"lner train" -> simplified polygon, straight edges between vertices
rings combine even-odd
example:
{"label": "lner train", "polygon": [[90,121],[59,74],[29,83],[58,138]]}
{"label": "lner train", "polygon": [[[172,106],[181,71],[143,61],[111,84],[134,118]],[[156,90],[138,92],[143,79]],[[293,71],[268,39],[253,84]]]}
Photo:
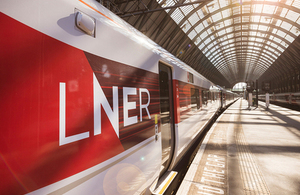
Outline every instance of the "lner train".
{"label": "lner train", "polygon": [[[103,194],[107,195],[126,194],[161,194],[168,183],[176,174],[173,169],[213,115],[220,109],[234,100],[235,95],[218,87],[140,33],[94,0],[28,0],[24,1],[14,0],[2,0],[0,4],[0,19],[1,23],[0,40],[1,78],[0,87],[1,97],[0,142],[0,194]],[[162,178],[167,178],[165,183],[161,182]]]}
{"label": "lner train", "polygon": [[[271,93],[269,95],[269,100],[271,103],[275,103],[298,109],[300,108],[300,92],[292,92],[290,93],[277,93],[279,94]],[[258,99],[264,101],[266,100],[266,95],[264,94],[262,94],[258,96]]]}

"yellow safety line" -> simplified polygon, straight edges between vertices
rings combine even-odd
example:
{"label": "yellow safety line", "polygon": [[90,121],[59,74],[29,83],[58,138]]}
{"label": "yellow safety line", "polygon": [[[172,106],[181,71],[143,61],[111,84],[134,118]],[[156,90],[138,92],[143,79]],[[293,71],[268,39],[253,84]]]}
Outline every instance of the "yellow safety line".
{"label": "yellow safety line", "polygon": [[176,175],[178,173],[174,172],[173,173],[172,175],[167,182],[158,194],[162,194],[164,192],[171,182]]}

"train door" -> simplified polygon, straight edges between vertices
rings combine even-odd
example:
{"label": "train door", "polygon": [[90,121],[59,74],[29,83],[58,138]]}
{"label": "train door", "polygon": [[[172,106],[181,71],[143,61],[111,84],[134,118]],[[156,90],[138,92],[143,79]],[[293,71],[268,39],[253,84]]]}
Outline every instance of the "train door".
{"label": "train door", "polygon": [[160,103],[161,126],[162,153],[162,162],[160,176],[164,174],[168,169],[171,163],[173,155],[175,142],[173,141],[175,140],[174,135],[174,114],[173,101],[172,78],[172,71],[170,67],[165,65],[161,63],[159,63],[159,69]]}
{"label": "train door", "polygon": [[191,88],[191,102],[192,110],[196,110],[200,109],[200,100],[199,93],[199,89],[193,88]]}

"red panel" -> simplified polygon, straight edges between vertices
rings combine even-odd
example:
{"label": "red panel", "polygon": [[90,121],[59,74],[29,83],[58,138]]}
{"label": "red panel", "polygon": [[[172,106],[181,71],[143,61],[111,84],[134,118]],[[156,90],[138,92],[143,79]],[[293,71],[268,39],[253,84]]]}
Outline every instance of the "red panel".
{"label": "red panel", "polygon": [[[93,72],[86,58],[84,52],[45,35],[1,13],[0,20],[5,29],[0,31],[0,50],[1,60],[0,83],[1,101],[0,124],[1,128],[0,135],[0,173],[1,177],[0,188],[0,194],[20,194],[37,189],[77,173],[112,157],[124,150],[106,115],[102,111],[102,121],[106,121],[101,135],[93,136]],[[65,145],[59,146],[59,82],[66,82],[66,132],[67,136],[89,131],[90,137],[86,139]]]}

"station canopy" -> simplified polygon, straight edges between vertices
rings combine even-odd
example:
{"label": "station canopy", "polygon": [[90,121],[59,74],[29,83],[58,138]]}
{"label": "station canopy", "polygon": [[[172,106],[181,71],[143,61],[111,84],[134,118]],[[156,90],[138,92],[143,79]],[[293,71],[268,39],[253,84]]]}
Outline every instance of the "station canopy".
{"label": "station canopy", "polygon": [[[300,33],[300,0],[183,0],[111,0],[102,2],[121,17],[174,55],[220,86],[231,87],[240,82],[254,81],[262,76],[272,66],[280,61],[281,63],[269,73],[275,75],[284,72],[291,73],[299,70],[299,51],[295,48],[289,51],[293,59],[287,58],[278,60],[283,53],[294,43]],[[280,68],[284,70],[277,70]]]}

